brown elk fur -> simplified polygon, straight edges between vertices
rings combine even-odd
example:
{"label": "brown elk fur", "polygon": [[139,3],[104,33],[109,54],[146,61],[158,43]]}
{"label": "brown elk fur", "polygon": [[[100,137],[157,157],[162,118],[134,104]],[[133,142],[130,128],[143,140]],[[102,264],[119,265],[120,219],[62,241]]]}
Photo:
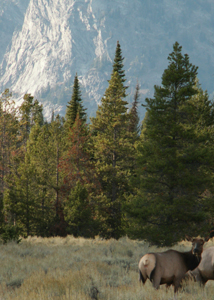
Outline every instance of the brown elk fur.
{"label": "brown elk fur", "polygon": [[201,258],[201,254],[203,250],[203,245],[205,241],[202,239],[191,239],[192,243],[192,249],[188,252],[181,252],[174,250],[170,250],[163,252],[153,253],[149,253],[143,256],[140,260],[139,264],[140,280],[144,284],[148,277],[155,288],[158,289],[161,284],[166,284],[167,286],[174,285],[174,292],[176,293],[185,274],[189,270],[193,270],[197,267],[200,262]]}
{"label": "brown elk fur", "polygon": [[214,246],[213,246],[204,250],[202,254],[201,261],[197,268],[196,268],[192,271],[188,271],[184,278],[186,278],[190,277],[199,282],[203,285],[209,280],[214,280]]}

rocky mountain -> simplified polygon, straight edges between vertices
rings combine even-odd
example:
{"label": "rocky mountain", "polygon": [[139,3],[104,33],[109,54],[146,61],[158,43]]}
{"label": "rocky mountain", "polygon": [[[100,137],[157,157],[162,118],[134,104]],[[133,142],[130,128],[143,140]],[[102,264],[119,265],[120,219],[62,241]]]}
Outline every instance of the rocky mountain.
{"label": "rocky mountain", "polygon": [[[124,63],[129,95],[127,101],[131,102],[137,81],[139,81],[141,89],[141,100],[153,94],[153,85],[161,83],[161,77],[164,70],[167,66],[167,58],[175,41],[178,41],[183,48],[183,53],[188,53],[191,62],[199,67],[198,77],[203,89],[207,89],[209,93],[213,94],[213,66],[214,58],[212,54],[214,45],[213,35],[214,25],[214,0],[131,0],[0,0],[0,37],[2,42],[0,46],[0,91],[8,88],[12,91],[15,99],[19,103],[25,93],[30,93],[43,103],[46,117],[50,116],[52,109],[64,115],[67,103],[71,97],[73,81],[76,71],[80,80],[82,93],[85,107],[87,107],[89,116],[94,115],[99,102],[108,84],[107,80],[110,78],[117,40],[119,40],[124,58]],[[142,117],[144,112],[141,110]]]}

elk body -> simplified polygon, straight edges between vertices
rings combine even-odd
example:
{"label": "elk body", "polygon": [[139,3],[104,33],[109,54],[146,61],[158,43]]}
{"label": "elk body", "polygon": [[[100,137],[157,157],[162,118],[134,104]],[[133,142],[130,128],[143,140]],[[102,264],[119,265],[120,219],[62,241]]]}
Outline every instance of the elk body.
{"label": "elk body", "polygon": [[203,249],[204,241],[203,239],[191,239],[192,243],[192,249],[188,252],[181,252],[174,250],[169,250],[164,252],[154,253],[149,253],[145,255],[140,259],[139,264],[139,270],[140,276],[139,280],[143,282],[143,285],[146,281],[148,277],[152,283],[154,288],[158,289],[160,285],[165,284],[168,286],[173,285],[174,287],[174,292],[176,293],[185,274],[189,270],[193,270],[197,267],[200,262]]}
{"label": "elk body", "polygon": [[203,251],[200,264],[192,271],[188,271],[188,272],[185,277],[186,278],[190,277],[199,282],[203,285],[209,280],[214,280],[214,246],[208,248]]}

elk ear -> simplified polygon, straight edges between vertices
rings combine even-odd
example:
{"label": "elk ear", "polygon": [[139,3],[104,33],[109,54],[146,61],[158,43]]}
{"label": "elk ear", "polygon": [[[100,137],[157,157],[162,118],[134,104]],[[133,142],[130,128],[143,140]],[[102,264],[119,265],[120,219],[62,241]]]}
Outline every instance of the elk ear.
{"label": "elk ear", "polygon": [[214,237],[214,229],[211,229],[210,232],[210,238]]}
{"label": "elk ear", "polygon": [[187,234],[185,237],[187,241],[193,242],[191,241],[193,240],[191,236],[190,238]]}
{"label": "elk ear", "polygon": [[210,237],[211,236],[208,236],[204,238],[205,243],[206,242],[209,241]]}

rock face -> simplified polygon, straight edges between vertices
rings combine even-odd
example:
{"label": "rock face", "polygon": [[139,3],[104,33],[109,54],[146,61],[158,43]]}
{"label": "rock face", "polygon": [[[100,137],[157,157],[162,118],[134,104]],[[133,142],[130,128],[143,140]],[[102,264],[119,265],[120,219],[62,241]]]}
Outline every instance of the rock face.
{"label": "rock face", "polygon": [[1,42],[0,49],[0,62],[2,62],[2,60],[7,50],[7,48],[11,43],[12,37],[14,33],[22,28],[25,13],[28,6],[30,0],[0,0],[0,38]]}
{"label": "rock face", "polygon": [[167,56],[172,50],[173,42],[178,41],[183,47],[183,52],[189,54],[191,63],[199,66],[199,79],[204,89],[211,93],[213,90],[211,77],[213,73],[213,46],[212,33],[214,25],[213,17],[214,3],[210,0],[181,0],[172,2],[171,0],[144,0],[51,0],[0,0],[0,36],[4,43],[0,47],[1,72],[0,87],[1,92],[7,87],[12,91],[15,98],[20,101],[25,93],[30,93],[44,103],[46,118],[50,115],[52,108],[64,115],[67,102],[71,97],[73,81],[76,71],[80,80],[84,104],[88,109],[88,114],[93,115],[110,79],[117,39],[120,42],[124,58],[124,68],[126,72],[127,83],[130,87],[128,100],[131,101],[137,79],[140,83],[142,95],[152,96],[154,84],[160,84],[162,74],[167,65]]}

